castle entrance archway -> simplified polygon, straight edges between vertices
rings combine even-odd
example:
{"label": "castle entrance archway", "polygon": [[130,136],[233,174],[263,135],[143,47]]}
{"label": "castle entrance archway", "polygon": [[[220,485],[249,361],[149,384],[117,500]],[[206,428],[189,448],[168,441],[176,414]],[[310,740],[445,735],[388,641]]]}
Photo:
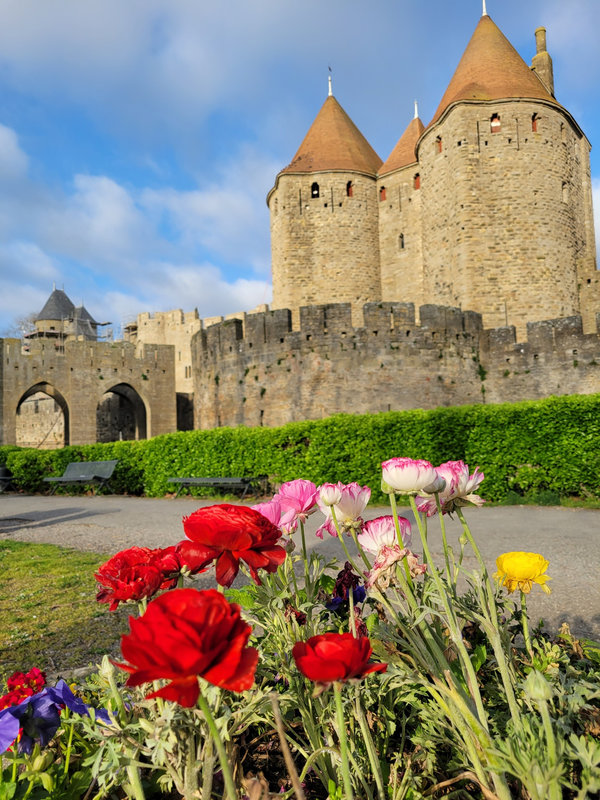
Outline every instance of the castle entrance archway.
{"label": "castle entrance archway", "polygon": [[53,449],[69,445],[69,411],[67,403],[63,396],[55,387],[50,384],[42,382],[34,385],[24,392],[17,405],[16,412],[16,444],[22,447],[29,447],[41,449]]}
{"label": "castle entrance archway", "polygon": [[145,404],[139,394],[128,384],[122,383],[114,386],[105,392],[97,406],[96,415],[96,442],[106,442],[122,440],[132,440],[145,439],[147,435],[147,425]]}

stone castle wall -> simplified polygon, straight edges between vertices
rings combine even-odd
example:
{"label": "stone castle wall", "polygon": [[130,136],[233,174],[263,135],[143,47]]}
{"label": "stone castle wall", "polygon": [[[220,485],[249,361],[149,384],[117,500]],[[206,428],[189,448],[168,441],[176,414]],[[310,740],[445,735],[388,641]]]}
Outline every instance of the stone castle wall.
{"label": "stone castle wall", "polygon": [[484,330],[480,314],[455,308],[425,305],[420,308],[420,325],[416,324],[413,304],[383,303],[365,304],[363,327],[353,327],[349,303],[300,308],[300,330],[292,330],[291,311],[284,309],[232,319],[200,331],[193,339],[196,427],[278,425],[302,419],[325,417],[338,412],[362,413],[487,402],[506,402],[565,394],[600,392],[600,337],[596,334],[583,335],[580,317],[529,324],[527,340],[517,340],[515,327]]}
{"label": "stone castle wall", "polygon": [[[302,175],[283,174],[279,176],[275,187],[268,199],[271,216],[272,271],[273,277],[273,308],[293,308],[295,327],[299,321],[298,310],[301,306],[317,304],[325,297],[335,296],[338,302],[351,302],[356,310],[358,323],[362,306],[366,302],[381,299],[378,232],[377,186],[374,178],[354,172],[314,173]],[[312,184],[318,184],[318,197],[312,196]]]}
{"label": "stone castle wall", "polygon": [[26,399],[40,391],[56,400],[63,412],[65,420],[65,443],[82,444],[96,442],[98,437],[97,418],[98,409],[111,393],[120,395],[128,400],[136,410],[137,428],[141,435],[148,437],[176,430],[176,402],[174,380],[174,352],[172,346],[156,345],[135,345],[125,342],[65,342],[64,351],[57,350],[51,341],[41,339],[32,341],[28,346],[28,352],[24,352],[21,341],[16,339],[0,339],[0,443],[16,444],[16,430],[17,410]]}

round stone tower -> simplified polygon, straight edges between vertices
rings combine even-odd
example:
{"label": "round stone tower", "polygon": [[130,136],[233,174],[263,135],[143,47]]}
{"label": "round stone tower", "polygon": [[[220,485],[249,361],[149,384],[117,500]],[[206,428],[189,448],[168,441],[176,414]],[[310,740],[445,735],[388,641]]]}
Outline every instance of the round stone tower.
{"label": "round stone tower", "polygon": [[330,93],[289,166],[278,174],[266,201],[270,209],[273,288],[273,308],[291,308],[296,326],[299,307],[330,302],[348,302],[352,304],[353,323],[362,325],[362,304],[381,299],[378,222],[378,197],[376,176],[381,160],[334,97]]}
{"label": "round stone tower", "polygon": [[545,50],[545,38],[538,29],[534,70],[530,69],[487,14],[480,21],[433,118],[417,144],[423,225],[423,254],[424,294],[431,302],[481,311],[485,327],[515,324],[520,335],[525,333],[526,322],[580,313],[579,286],[596,267],[592,212],[588,141],[571,115],[553,98],[552,62]]}

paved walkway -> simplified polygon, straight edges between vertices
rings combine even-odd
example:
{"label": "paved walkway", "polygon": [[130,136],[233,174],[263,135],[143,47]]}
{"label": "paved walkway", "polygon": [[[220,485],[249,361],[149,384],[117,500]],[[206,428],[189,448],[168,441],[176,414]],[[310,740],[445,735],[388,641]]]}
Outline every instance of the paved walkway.
{"label": "paved walkway", "polygon": [[[511,506],[466,509],[467,518],[489,568],[494,571],[496,555],[507,551],[516,550],[540,552],[549,560],[552,594],[547,597],[537,585],[530,594],[529,604],[533,624],[542,616],[551,631],[567,620],[575,634],[600,640],[600,510]],[[117,496],[30,496],[0,493],[0,537],[32,542],[45,542],[109,555],[132,545],[158,547],[177,543],[183,536],[182,517],[211,502],[187,497],[160,499]],[[344,558],[337,539],[330,538],[322,542],[313,535],[323,518],[318,511],[308,520],[309,546],[319,548],[329,557]],[[434,557],[439,564],[442,552],[437,520],[430,521],[430,538]],[[461,528],[456,520],[448,520],[450,542],[456,542]],[[369,507],[365,516],[370,518],[390,512],[385,508]],[[420,552],[416,530],[413,535],[414,551]],[[473,558],[465,561],[468,567],[477,568]]]}

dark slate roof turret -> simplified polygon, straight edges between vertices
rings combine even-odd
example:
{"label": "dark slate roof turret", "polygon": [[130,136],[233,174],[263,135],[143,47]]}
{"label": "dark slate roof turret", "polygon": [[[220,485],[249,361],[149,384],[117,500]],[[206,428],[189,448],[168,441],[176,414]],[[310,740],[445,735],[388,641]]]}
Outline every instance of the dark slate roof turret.
{"label": "dark slate roof turret", "polygon": [[46,320],[60,320],[72,317],[75,309],[75,307],[64,291],[58,289],[54,289],[43,308],[37,316],[35,321]]}

